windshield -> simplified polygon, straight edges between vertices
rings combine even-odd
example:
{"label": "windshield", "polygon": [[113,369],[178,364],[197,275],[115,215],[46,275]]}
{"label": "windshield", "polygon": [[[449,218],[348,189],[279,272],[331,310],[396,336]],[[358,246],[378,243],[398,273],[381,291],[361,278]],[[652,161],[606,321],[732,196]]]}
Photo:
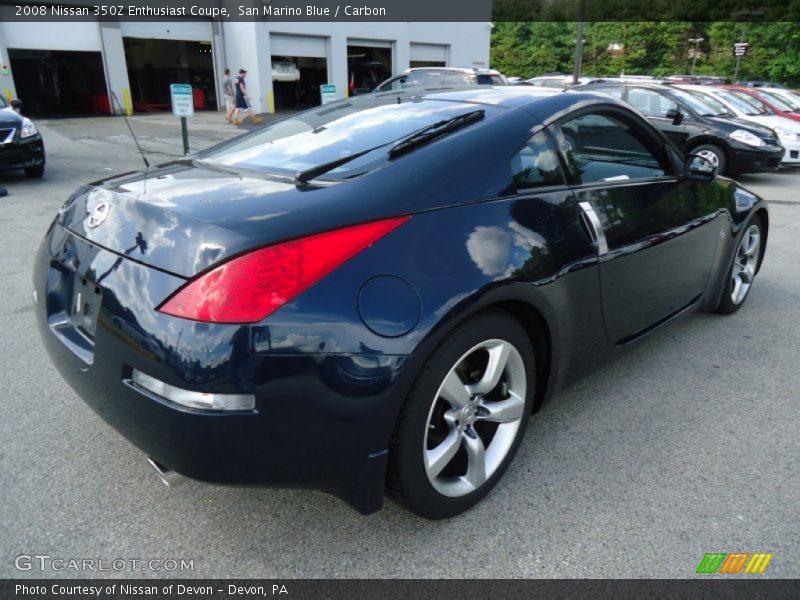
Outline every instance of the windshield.
{"label": "windshield", "polygon": [[800,106],[794,104],[786,97],[773,93],[762,90],[758,93],[761,94],[772,104],[779,110],[787,112],[791,112],[799,108]]}
{"label": "windshield", "polygon": [[750,105],[759,112],[755,114],[765,114],[769,112],[769,108],[765,105],[763,101],[749,94],[742,92],[734,91],[729,92],[737,98],[746,103]]}
{"label": "windshield", "polygon": [[717,109],[704,100],[706,99],[682,90],[673,88],[672,93],[674,97],[682,102],[695,112],[701,115],[708,116],[713,116],[720,113]]}
{"label": "windshield", "polygon": [[700,113],[704,116],[717,116],[732,115],[726,106],[711,95],[706,93],[692,90],[690,93],[708,106],[710,110],[708,112]]}
{"label": "windshield", "polygon": [[424,100],[398,104],[395,98],[371,98],[366,101],[344,101],[310,110],[280,121],[203,153],[198,158],[212,165],[275,173],[293,176],[297,173],[373,149],[365,154],[327,173],[340,176],[350,176],[363,171],[364,166],[388,155],[390,144],[426,127],[474,110],[474,105],[453,102]]}
{"label": "windshield", "polygon": [[742,99],[728,91],[724,90],[716,90],[715,95],[723,101],[730,105],[739,113],[749,116],[757,116],[762,114],[761,110],[753,104]]}

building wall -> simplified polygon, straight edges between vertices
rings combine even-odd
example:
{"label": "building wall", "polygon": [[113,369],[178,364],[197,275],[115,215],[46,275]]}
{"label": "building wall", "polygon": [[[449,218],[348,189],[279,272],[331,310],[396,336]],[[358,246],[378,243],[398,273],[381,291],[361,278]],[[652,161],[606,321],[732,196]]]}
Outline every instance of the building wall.
{"label": "building wall", "polygon": [[[58,23],[52,22],[14,23],[0,20],[0,59],[8,62],[7,48],[97,51],[103,52],[104,69],[109,90],[114,92],[120,106],[115,112],[130,111],[129,101],[130,91],[122,40],[124,36],[184,40],[213,41],[215,66],[218,72],[217,86],[221,95],[221,70],[228,65],[234,75],[241,66],[248,70],[247,82],[254,109],[260,112],[274,110],[271,66],[270,33],[276,33],[324,37],[327,49],[328,81],[336,86],[338,98],[345,97],[348,87],[347,52],[348,40],[372,40],[392,43],[392,67],[394,75],[409,67],[411,43],[443,44],[448,46],[448,66],[471,67],[489,67],[490,23],[420,23],[398,22],[372,23],[288,22],[284,23],[267,21],[210,23],[206,22],[141,22],[104,23],[92,22]],[[0,87],[4,93],[14,93],[13,73],[6,77],[0,76]],[[0,19],[4,10],[12,7],[0,7]]]}
{"label": "building wall", "polygon": [[[393,47],[393,75],[401,72],[409,67],[411,43],[443,44],[448,46],[448,66],[485,68],[489,66],[489,56],[491,27],[488,22],[451,24],[426,22],[347,23],[255,22],[247,24],[253,26],[252,35],[268,41],[270,33],[319,36],[326,38],[328,49],[328,81],[336,86],[337,98],[345,98],[348,87],[347,50],[348,39],[384,41],[391,42]],[[271,74],[271,61],[268,54],[258,54],[266,57],[264,73],[259,79],[257,88],[251,82],[249,86],[255,109],[268,112],[273,93]],[[232,23],[225,23],[223,28],[227,49],[231,37],[228,32]],[[232,71],[239,68],[234,59],[236,55],[228,53]]]}

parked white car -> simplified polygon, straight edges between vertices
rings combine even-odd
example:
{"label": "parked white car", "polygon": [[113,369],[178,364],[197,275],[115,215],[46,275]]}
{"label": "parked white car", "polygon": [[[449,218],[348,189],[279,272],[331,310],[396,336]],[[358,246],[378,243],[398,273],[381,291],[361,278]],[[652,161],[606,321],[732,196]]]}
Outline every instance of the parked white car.
{"label": "parked white car", "polygon": [[294,62],[287,60],[277,60],[272,62],[272,77],[274,81],[283,82],[296,82],[300,80],[300,70]]}
{"label": "parked white car", "polygon": [[784,166],[800,166],[800,123],[772,114],[765,114],[755,105],[734,91],[711,86],[693,85],[681,85],[676,87],[687,90],[702,97],[704,101],[716,108],[733,116],[772,128],[778,136],[781,144],[786,150],[781,163]]}

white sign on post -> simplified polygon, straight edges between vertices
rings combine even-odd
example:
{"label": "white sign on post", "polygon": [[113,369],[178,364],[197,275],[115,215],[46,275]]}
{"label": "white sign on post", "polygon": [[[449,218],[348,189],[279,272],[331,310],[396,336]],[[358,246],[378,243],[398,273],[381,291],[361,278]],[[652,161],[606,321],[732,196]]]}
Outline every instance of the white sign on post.
{"label": "white sign on post", "polygon": [[172,109],[173,115],[181,117],[194,116],[194,108],[192,86],[187,84],[171,84],[170,86]]}

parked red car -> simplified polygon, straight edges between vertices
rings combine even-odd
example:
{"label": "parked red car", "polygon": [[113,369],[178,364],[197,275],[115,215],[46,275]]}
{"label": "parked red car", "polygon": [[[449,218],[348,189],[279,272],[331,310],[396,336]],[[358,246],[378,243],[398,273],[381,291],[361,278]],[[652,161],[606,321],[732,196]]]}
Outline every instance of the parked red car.
{"label": "parked red car", "polygon": [[755,104],[762,110],[770,110],[776,115],[800,122],[800,114],[793,111],[792,107],[783,101],[773,95],[767,95],[759,92],[759,88],[752,88],[734,85],[722,85],[717,87],[719,87],[743,94],[747,95],[750,102]]}

